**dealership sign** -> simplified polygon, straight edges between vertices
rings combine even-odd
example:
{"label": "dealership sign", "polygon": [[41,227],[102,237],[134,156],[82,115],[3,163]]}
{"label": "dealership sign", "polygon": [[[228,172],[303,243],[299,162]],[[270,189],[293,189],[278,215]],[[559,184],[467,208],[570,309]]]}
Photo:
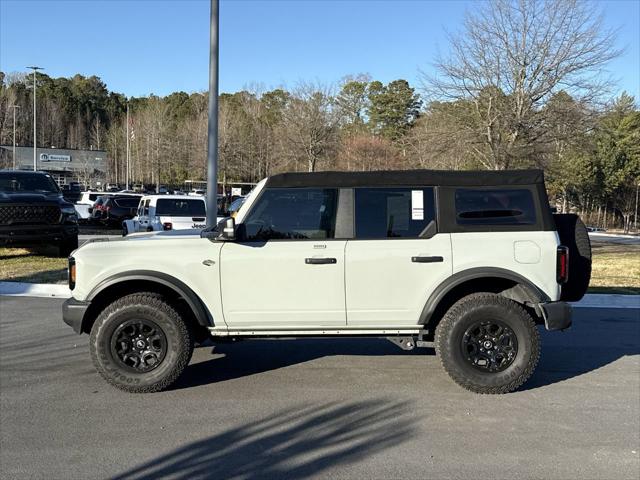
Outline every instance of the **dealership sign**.
{"label": "dealership sign", "polygon": [[56,162],[71,162],[71,156],[69,155],[51,154],[41,153],[40,156],[40,161],[45,162],[53,161]]}

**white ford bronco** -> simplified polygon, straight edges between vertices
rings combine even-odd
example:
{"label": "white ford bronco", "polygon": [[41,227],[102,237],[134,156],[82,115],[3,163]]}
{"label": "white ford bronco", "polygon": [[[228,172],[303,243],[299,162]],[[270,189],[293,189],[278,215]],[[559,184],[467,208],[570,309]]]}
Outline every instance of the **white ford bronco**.
{"label": "white ford bronco", "polygon": [[554,215],[548,203],[542,171],[456,172],[420,171],[290,173],[272,176],[259,183],[236,217],[222,220],[215,229],[204,229],[199,235],[168,231],[136,235],[106,242],[88,242],[69,257],[69,281],[73,296],[63,306],[63,319],[78,333],[90,333],[90,350],[97,369],[108,382],[128,392],[156,392],[172,385],[188,365],[195,342],[237,340],[251,337],[366,336],[387,337],[403,349],[434,346],[446,372],[461,386],[477,393],[503,393],[515,390],[530,377],[538,361],[540,349],[538,324],[555,331],[571,326],[571,302],[583,297],[590,279],[591,249],[585,227],[575,215]]}

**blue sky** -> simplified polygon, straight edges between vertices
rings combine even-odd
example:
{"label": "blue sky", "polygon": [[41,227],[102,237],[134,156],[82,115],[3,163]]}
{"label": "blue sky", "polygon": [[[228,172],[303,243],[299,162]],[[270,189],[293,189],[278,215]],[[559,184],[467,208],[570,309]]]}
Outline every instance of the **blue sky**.
{"label": "blue sky", "polygon": [[[428,71],[438,50],[447,51],[446,32],[459,29],[465,9],[477,6],[473,1],[309,0],[270,1],[221,0],[220,91],[232,92],[257,83],[267,88],[293,85],[300,80],[334,82],[349,74],[367,73],[384,82],[403,77],[415,86],[419,86],[419,70]],[[40,65],[50,76],[95,75],[101,77],[109,89],[129,95],[165,94],[180,90],[188,92],[206,90],[208,83],[209,0],[64,0],[0,0],[0,70],[7,72],[24,71],[27,65]],[[624,56],[611,63],[610,71],[619,82],[619,90],[627,90],[640,99],[640,0],[598,1],[605,14],[606,26],[619,29],[619,47],[627,47]]]}

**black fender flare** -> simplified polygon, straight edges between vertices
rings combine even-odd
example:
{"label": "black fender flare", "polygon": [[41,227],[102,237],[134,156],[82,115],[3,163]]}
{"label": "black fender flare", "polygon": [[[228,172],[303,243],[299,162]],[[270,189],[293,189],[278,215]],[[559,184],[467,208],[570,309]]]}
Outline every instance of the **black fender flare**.
{"label": "black fender flare", "polygon": [[451,290],[467,281],[482,278],[498,278],[513,281],[520,285],[524,288],[531,303],[542,303],[551,301],[547,294],[529,280],[521,275],[510,270],[494,267],[478,267],[461,271],[454,274],[438,285],[429,297],[424,307],[420,316],[419,324],[427,324],[441,301]]}
{"label": "black fender flare", "polygon": [[183,298],[194,314],[198,324],[207,327],[213,326],[214,324],[212,315],[199,297],[190,287],[180,280],[170,275],[161,272],[142,270],[133,270],[116,274],[103,280],[91,290],[86,299],[87,301],[91,301],[106,289],[117,284],[129,281],[150,281],[162,285],[171,289]]}

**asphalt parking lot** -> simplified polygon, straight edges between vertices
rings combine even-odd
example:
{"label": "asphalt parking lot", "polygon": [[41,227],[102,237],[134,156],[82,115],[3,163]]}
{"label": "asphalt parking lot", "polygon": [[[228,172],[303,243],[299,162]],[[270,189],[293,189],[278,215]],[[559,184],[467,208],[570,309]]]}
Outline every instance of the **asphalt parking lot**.
{"label": "asphalt parking lot", "polygon": [[405,352],[382,339],[255,340],[197,349],[184,379],[173,391],[137,396],[115,390],[102,381],[90,362],[86,336],[77,336],[60,320],[60,299],[0,297],[0,470],[2,478],[219,478],[455,478],[638,479],[640,474],[640,310],[577,309],[573,330],[562,333],[544,333],[542,360],[534,376],[522,390],[505,396],[478,396],[459,389],[444,374],[431,350]]}

